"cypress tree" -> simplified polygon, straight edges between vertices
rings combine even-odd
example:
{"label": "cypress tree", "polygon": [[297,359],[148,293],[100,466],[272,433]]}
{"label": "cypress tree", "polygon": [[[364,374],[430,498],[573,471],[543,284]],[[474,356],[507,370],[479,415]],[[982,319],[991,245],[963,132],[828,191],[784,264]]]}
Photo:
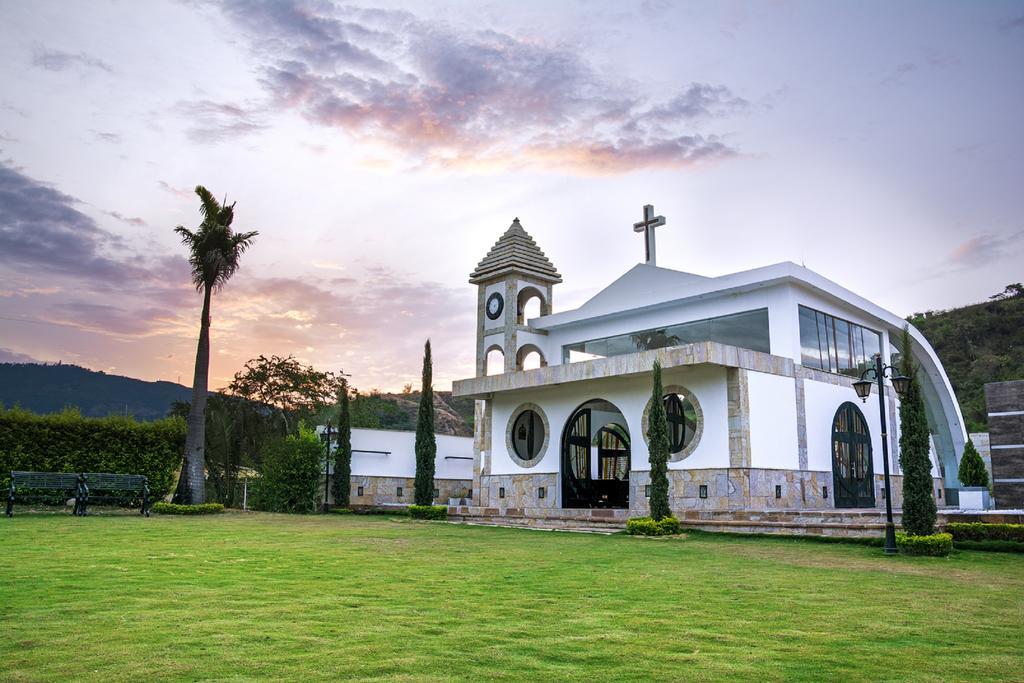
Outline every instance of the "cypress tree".
{"label": "cypress tree", "polygon": [[909,390],[901,397],[899,409],[901,430],[900,441],[900,462],[903,472],[903,495],[902,526],[911,535],[933,535],[937,511],[932,492],[933,484],[931,473],[929,430],[916,365],[913,360],[909,328],[905,325],[901,339],[900,373],[912,379]]}
{"label": "cypress tree", "polygon": [[651,518],[657,521],[671,516],[668,494],[669,488],[667,469],[670,447],[666,414],[664,404],[660,362],[655,361],[653,368],[653,384],[651,406],[648,418],[648,432],[650,475],[650,490],[649,505]]}
{"label": "cypress tree", "polygon": [[433,500],[436,448],[432,383],[432,367],[431,346],[429,339],[425,342],[422,375],[422,386],[418,413],[415,443],[416,467],[414,497],[416,505],[431,505]]}
{"label": "cypress tree", "polygon": [[340,408],[339,413],[337,439],[337,447],[335,451],[335,461],[333,485],[332,491],[336,506],[345,507],[350,506],[351,486],[351,459],[352,455],[351,442],[351,427],[348,385],[344,380],[339,395]]}
{"label": "cypress tree", "polygon": [[958,472],[958,478],[962,486],[974,486],[987,487],[989,478],[984,462],[973,443],[969,438],[966,444],[960,462]]}

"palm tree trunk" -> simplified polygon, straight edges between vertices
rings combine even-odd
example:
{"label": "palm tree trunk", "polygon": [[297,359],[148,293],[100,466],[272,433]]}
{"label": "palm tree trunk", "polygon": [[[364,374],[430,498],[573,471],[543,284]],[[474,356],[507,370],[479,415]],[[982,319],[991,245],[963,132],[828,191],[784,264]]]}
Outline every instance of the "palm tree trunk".
{"label": "palm tree trunk", "polygon": [[208,393],[210,314],[212,289],[205,286],[200,332],[197,350],[194,375],[192,400],[187,425],[186,452],[185,463],[188,489],[192,504],[200,504],[205,502],[205,415]]}

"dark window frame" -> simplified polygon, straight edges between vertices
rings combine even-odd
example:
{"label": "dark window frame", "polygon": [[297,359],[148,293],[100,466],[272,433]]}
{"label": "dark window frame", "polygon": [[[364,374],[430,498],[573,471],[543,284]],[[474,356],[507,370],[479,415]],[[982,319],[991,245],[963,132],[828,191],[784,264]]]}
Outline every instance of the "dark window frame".
{"label": "dark window frame", "polygon": [[[536,460],[542,451],[544,442],[546,437],[544,421],[538,412],[530,408],[522,411],[516,416],[512,426],[511,441],[514,452],[519,459],[528,462]],[[527,455],[520,452],[518,431],[527,430],[525,441],[527,449]],[[538,439],[536,433],[537,429],[541,431]]]}
{"label": "dark window frame", "polygon": [[[767,306],[718,316],[632,332],[587,340],[563,345],[562,350],[564,363],[570,363],[570,353],[575,351],[603,357],[609,357],[647,350],[672,347],[709,341],[732,345],[736,345],[722,339],[729,334],[728,323],[742,316],[764,315],[764,329],[758,329],[758,336],[763,335],[756,348],[749,346],[742,347],[765,353],[771,353],[770,315]],[[603,347],[603,353],[596,352]],[[705,327],[706,331],[697,331]]]}
{"label": "dark window frame", "polygon": [[[880,351],[882,343],[882,336],[881,332],[855,322],[800,304],[798,308],[799,337],[801,345],[801,365],[831,373],[849,376],[859,376],[861,372],[869,366],[871,354]],[[877,345],[870,345],[866,342],[868,338],[877,340]],[[815,338],[817,342],[817,354],[811,343]],[[815,329],[808,328],[813,317]],[[844,356],[840,358],[840,351],[846,351]],[[841,333],[845,327],[845,335]]]}

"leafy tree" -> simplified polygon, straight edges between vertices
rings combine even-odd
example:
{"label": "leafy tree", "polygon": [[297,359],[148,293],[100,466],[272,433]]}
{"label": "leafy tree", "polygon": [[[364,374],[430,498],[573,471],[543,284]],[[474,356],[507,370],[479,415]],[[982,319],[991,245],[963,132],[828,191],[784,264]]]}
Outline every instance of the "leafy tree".
{"label": "leafy tree", "polygon": [[653,383],[651,405],[648,420],[648,432],[651,491],[649,501],[651,519],[658,521],[671,516],[669,501],[669,484],[667,474],[667,464],[670,452],[667,418],[664,406],[663,392],[660,361],[655,361],[653,368]]}
{"label": "leafy tree", "polygon": [[312,513],[318,509],[318,487],[321,475],[323,445],[315,430],[301,423],[297,434],[290,434],[285,437],[271,441],[267,446],[263,455],[263,472],[259,487],[258,503],[261,509],[278,512]]}
{"label": "leafy tree", "polygon": [[200,185],[194,189],[201,202],[202,223],[193,231],[179,224],[175,229],[188,249],[193,283],[203,295],[200,331],[197,348],[183,468],[175,496],[175,502],[199,504],[205,501],[205,412],[207,403],[210,347],[209,339],[211,302],[213,291],[222,289],[240,266],[241,256],[253,242],[258,232],[235,233],[232,227],[235,204],[219,203],[206,188]]}
{"label": "leafy tree", "polygon": [[261,355],[246,362],[244,369],[236,373],[228,388],[229,393],[275,408],[287,431],[291,431],[291,426],[302,420],[311,421],[317,412],[332,404],[345,386],[345,374],[320,371],[311,366],[304,365],[292,356],[285,357]]}
{"label": "leafy tree", "polygon": [[429,339],[425,342],[422,375],[422,385],[416,429],[415,448],[416,460],[415,491],[415,505],[431,505],[433,500],[436,448],[433,399],[431,346]]}
{"label": "leafy tree", "polygon": [[[261,466],[261,455],[268,442],[281,438],[286,434],[283,423],[275,417],[275,411],[266,405],[235,396],[218,393],[211,393],[206,410],[205,453],[209,490],[217,501],[229,507],[241,506],[241,493],[237,484],[246,471],[259,470]],[[190,408],[188,402],[176,402],[172,408],[172,415],[187,416]]]}
{"label": "leafy tree", "polygon": [[339,412],[333,486],[333,495],[336,506],[345,507],[350,506],[351,486],[351,462],[352,456],[351,437],[350,402],[347,384],[343,380],[343,385],[339,397]]}
{"label": "leafy tree", "polygon": [[988,474],[983,460],[974,445],[972,440],[968,439],[961,458],[958,470],[958,478],[962,486],[975,487],[987,487],[989,482]]}
{"label": "leafy tree", "polygon": [[931,469],[929,431],[917,368],[913,358],[909,328],[904,326],[900,347],[901,348],[899,373],[912,379],[909,389],[901,398],[899,408],[901,430],[900,441],[900,462],[903,472],[903,497],[902,526],[910,535],[933,535],[937,511],[932,492],[933,484]]}

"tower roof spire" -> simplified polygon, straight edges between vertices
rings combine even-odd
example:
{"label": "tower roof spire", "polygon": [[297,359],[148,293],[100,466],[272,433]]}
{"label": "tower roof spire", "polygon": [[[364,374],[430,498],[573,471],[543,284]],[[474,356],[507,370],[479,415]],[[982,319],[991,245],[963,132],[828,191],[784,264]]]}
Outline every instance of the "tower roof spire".
{"label": "tower roof spire", "polygon": [[480,262],[470,276],[470,284],[479,284],[512,273],[517,273],[535,278],[545,282],[558,283],[563,281],[555,267],[524,229],[517,217]]}

